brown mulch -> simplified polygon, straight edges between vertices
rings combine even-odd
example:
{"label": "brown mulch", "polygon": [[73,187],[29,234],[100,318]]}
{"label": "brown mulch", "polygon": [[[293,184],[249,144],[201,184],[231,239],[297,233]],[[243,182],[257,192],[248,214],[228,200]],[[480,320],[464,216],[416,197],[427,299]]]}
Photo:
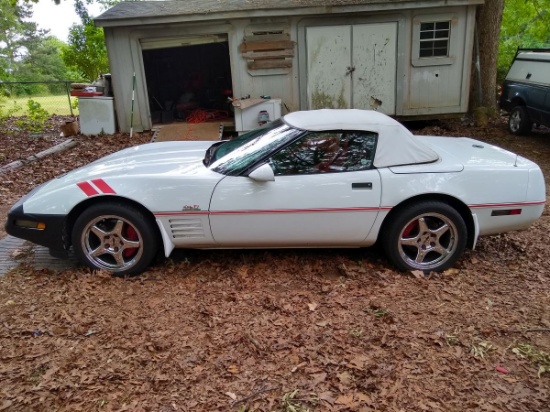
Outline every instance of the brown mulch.
{"label": "brown mulch", "polygon": [[[454,269],[427,277],[394,271],[377,247],[366,250],[212,251],[175,252],[170,260],[161,261],[140,277],[116,278],[104,273],[79,269],[59,273],[31,270],[23,264],[0,280],[0,411],[281,411],[549,411],[550,401],[550,298],[549,243],[550,219],[548,212],[527,231],[480,239],[477,250],[467,252]],[[127,135],[78,138],[78,146],[0,177],[2,202],[14,200],[32,186],[129,143]],[[550,170],[550,133],[544,131],[520,138],[508,134],[501,119],[484,128],[473,128],[457,120],[439,123],[414,132],[426,134],[466,135],[506,147],[538,162],[548,177]],[[17,138],[9,143],[12,151],[21,143]]]}

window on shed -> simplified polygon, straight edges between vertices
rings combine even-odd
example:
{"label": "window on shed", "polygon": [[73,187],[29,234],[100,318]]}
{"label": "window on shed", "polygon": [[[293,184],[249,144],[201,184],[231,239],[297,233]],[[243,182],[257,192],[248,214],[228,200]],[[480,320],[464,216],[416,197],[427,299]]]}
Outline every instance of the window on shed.
{"label": "window on shed", "polygon": [[447,57],[449,54],[449,47],[450,31],[451,21],[443,21],[441,22],[423,22],[420,26],[420,35],[419,58],[440,57]]}

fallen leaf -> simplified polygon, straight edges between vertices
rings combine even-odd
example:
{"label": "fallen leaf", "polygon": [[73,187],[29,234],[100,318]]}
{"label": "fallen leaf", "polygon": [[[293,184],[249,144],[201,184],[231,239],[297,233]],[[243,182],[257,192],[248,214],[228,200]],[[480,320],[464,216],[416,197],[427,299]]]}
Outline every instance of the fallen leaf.
{"label": "fallen leaf", "polygon": [[419,270],[414,270],[410,273],[417,279],[424,279],[425,277],[424,272]]}
{"label": "fallen leaf", "polygon": [[451,276],[458,275],[460,272],[460,270],[455,268],[452,268],[445,270],[443,273],[444,276]]}
{"label": "fallen leaf", "polygon": [[349,372],[345,371],[343,372],[337,375],[337,376],[341,383],[345,385],[349,385],[352,383],[353,379],[353,378]]}
{"label": "fallen leaf", "polygon": [[233,400],[235,401],[237,398],[237,397],[234,393],[230,392],[226,392],[225,394]]}
{"label": "fallen leaf", "polygon": [[324,373],[315,374],[311,375],[312,381],[311,383],[315,386],[324,381],[325,381],[326,377],[327,377],[327,373],[326,373],[322,372]]}
{"label": "fallen leaf", "polygon": [[369,404],[372,404],[372,400],[371,397],[364,393],[363,393],[360,392],[355,394],[355,400],[357,400],[357,401]]}
{"label": "fallen leaf", "polygon": [[368,360],[369,358],[366,356],[362,355],[358,355],[349,360],[348,366],[352,368],[361,370],[363,369],[365,364]]}
{"label": "fallen leaf", "polygon": [[10,255],[11,258],[15,259],[25,254],[25,252],[23,250],[19,249],[14,249]]}
{"label": "fallen leaf", "polygon": [[339,396],[336,400],[335,403],[340,405],[344,405],[349,408],[351,408],[355,407],[355,405],[353,393],[347,393],[349,394]]}
{"label": "fallen leaf", "polygon": [[328,391],[327,391],[319,394],[318,397],[320,401],[324,401],[330,404],[331,406],[334,405],[335,401],[334,397],[332,396],[332,392]]}
{"label": "fallen leaf", "polygon": [[308,306],[310,311],[315,311],[318,306],[318,304],[316,303],[309,303]]}
{"label": "fallen leaf", "polygon": [[296,372],[296,371],[302,367],[307,365],[307,362],[303,362],[299,364],[293,368],[291,370],[292,373]]}

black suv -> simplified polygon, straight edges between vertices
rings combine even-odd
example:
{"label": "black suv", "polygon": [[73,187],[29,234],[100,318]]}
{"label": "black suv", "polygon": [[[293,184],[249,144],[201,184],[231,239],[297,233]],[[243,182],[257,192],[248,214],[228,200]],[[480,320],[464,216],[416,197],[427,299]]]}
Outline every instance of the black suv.
{"label": "black suv", "polygon": [[529,133],[534,123],[550,127],[550,49],[518,49],[502,87],[499,103],[500,108],[510,113],[508,124],[510,132],[517,135]]}

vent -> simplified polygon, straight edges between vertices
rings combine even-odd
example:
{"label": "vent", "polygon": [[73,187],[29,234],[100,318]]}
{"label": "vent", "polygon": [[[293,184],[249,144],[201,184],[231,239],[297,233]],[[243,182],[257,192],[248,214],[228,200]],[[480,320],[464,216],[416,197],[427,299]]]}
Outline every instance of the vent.
{"label": "vent", "polygon": [[173,239],[205,238],[203,223],[200,218],[192,217],[182,217],[184,218],[170,219],[169,222],[171,231]]}

